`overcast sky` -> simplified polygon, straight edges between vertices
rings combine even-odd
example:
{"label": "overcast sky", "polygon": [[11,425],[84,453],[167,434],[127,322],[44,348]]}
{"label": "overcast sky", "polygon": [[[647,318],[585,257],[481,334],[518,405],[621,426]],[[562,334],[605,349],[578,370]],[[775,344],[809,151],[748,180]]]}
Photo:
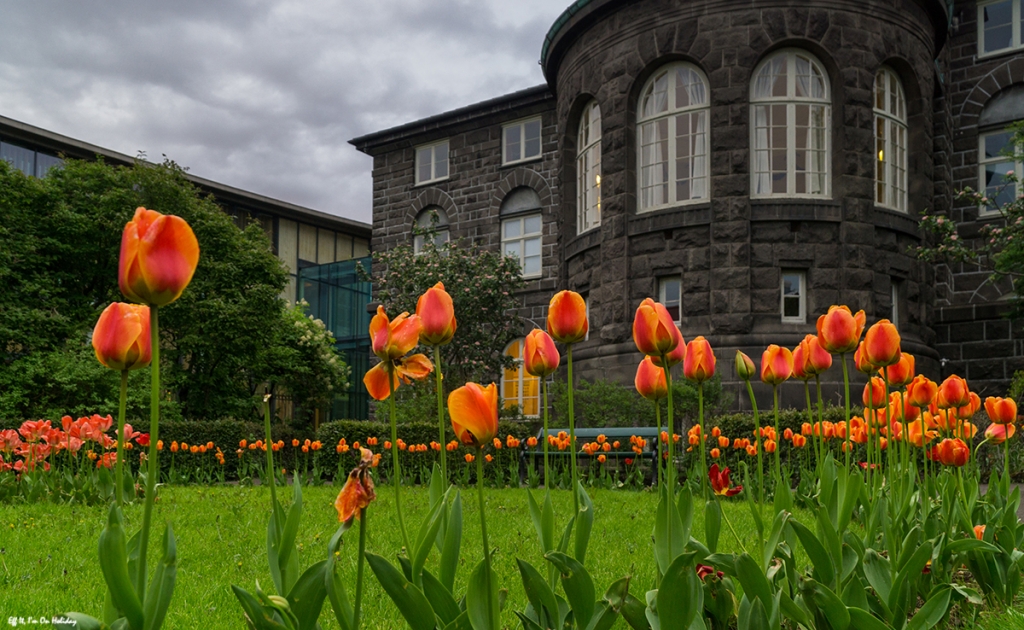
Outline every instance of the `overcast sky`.
{"label": "overcast sky", "polygon": [[198,176],[331,213],[369,222],[371,211],[371,158],[356,151],[348,139],[544,82],[538,62],[543,37],[569,0],[175,0],[171,2],[0,1],[0,115],[133,156],[142,151],[154,162],[166,155]]}

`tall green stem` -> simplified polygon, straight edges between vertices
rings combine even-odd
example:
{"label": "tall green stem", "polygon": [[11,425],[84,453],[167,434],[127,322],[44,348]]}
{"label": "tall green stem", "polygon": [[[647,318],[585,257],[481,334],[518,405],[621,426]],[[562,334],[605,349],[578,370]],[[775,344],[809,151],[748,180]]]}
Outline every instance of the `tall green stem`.
{"label": "tall green stem", "polygon": [[1003,494],[1004,498],[1009,496],[1010,483],[1009,464],[1010,466],[1009,451],[1009,444],[1008,433],[1009,425],[1004,425],[1004,475],[1006,479],[1004,488],[1003,489]]}
{"label": "tall green stem", "polygon": [[124,432],[126,408],[128,370],[121,370],[119,410],[118,420],[117,439],[116,482],[115,492],[117,504],[120,508],[123,504],[123,469],[124,447]]}
{"label": "tall green stem", "polygon": [[[477,467],[477,482],[481,527],[484,558],[488,582],[493,578],[486,524],[485,507],[483,483],[483,461],[484,457],[482,448],[478,448],[476,457]],[[496,616],[496,612],[491,609],[492,601],[490,596],[490,592],[492,585],[488,584],[487,594],[488,610],[488,619],[492,619]]]}
{"label": "tall green stem", "polygon": [[363,578],[365,559],[365,549],[367,525],[367,511],[365,507],[360,509],[359,520],[359,545],[357,563],[357,578],[354,605],[353,614],[353,626],[354,630],[358,630],[360,625],[361,607],[361,603],[363,591]]}
{"label": "tall green stem", "polygon": [[150,436],[148,469],[142,528],[140,538],[139,555],[136,580],[136,590],[141,600],[146,592],[148,543],[155,497],[156,478],[159,473],[157,444],[159,439],[160,371],[160,357],[158,311],[158,306],[150,306],[151,364],[151,401]]}
{"label": "tall green stem", "polygon": [[[669,501],[674,500],[674,493],[676,488],[675,477],[674,442],[674,417],[672,383],[671,376],[666,355],[661,355],[661,362],[666,379],[667,395],[667,409],[668,457],[666,473],[669,492]],[[658,437],[660,440],[660,433]]]}
{"label": "tall green stem", "polygon": [[698,439],[698,445],[701,453],[702,469],[702,491],[705,501],[709,495],[708,490],[708,470],[706,458],[706,446],[705,441],[706,439],[704,421],[704,382],[700,380],[698,389],[699,417],[700,433]]}
{"label": "tall green stem", "polygon": [[394,365],[389,360],[386,369],[388,378],[389,390],[389,414],[390,418],[394,484],[397,516],[402,538],[407,554],[411,554],[412,550],[404,523],[400,497],[401,478],[397,432],[397,419],[394,399],[395,383]]}
{"label": "tall green stem", "polygon": [[782,479],[781,472],[780,450],[778,446],[779,430],[779,410],[778,385],[773,385],[773,407],[774,411],[775,451],[774,455],[776,474],[776,483],[781,483]]}
{"label": "tall green stem", "polygon": [[763,463],[761,436],[761,429],[759,419],[759,414],[754,394],[751,383],[749,379],[745,379],[746,384],[753,411],[755,426],[755,445],[757,446],[758,468],[758,501],[764,503]]}
{"label": "tall green stem", "polygon": [[448,481],[446,458],[446,447],[444,412],[443,399],[443,378],[441,366],[440,346],[434,346],[434,363],[436,379],[437,400],[437,404],[439,431],[440,457],[443,487],[447,489]]}
{"label": "tall green stem", "polygon": [[[271,396],[269,393],[264,396],[264,426],[265,436],[264,441],[267,463],[265,482],[269,484],[272,502],[272,512],[273,518],[278,519],[278,502],[276,492],[276,470],[273,457],[273,447],[270,412],[270,403]],[[277,525],[279,533],[283,530],[284,523],[278,522]]]}
{"label": "tall green stem", "polygon": [[544,407],[543,412],[543,445],[544,467],[544,482],[545,490],[549,492],[550,486],[548,481],[549,465],[548,452],[549,454],[549,418],[548,397],[547,380],[545,378],[541,380]]}
{"label": "tall green stem", "polygon": [[660,489],[662,485],[662,465],[661,444],[662,424],[660,410],[660,404],[656,398],[653,402],[654,402],[656,413],[657,432],[656,445],[656,454],[657,458],[656,465],[656,476],[658,488]]}
{"label": "tall green stem", "polygon": [[[818,441],[814,436],[813,427],[814,421],[811,402],[809,386],[809,380],[804,380],[805,388],[806,409],[809,422],[812,426],[812,439],[814,443],[816,458],[819,463],[822,457]],[[821,427],[819,423],[819,432],[821,432]]]}
{"label": "tall green stem", "polygon": [[851,439],[850,412],[850,392],[848,368],[846,358],[846,353],[840,353],[843,370],[844,386],[845,391],[844,395],[845,413],[844,419],[846,427],[844,441],[844,449],[846,452],[846,469],[849,470],[850,466]]}
{"label": "tall green stem", "polygon": [[578,451],[575,436],[574,393],[572,344],[567,344],[567,363],[569,419],[571,477],[572,493],[574,512],[574,516],[579,514],[578,480],[577,459]]}

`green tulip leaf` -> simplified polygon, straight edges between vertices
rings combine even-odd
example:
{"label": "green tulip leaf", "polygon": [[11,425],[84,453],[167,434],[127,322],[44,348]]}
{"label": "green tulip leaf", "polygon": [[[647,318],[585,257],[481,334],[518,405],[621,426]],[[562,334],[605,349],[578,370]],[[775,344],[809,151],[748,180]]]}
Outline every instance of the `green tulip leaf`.
{"label": "green tulip leaf", "polygon": [[460,493],[456,489],[454,500],[452,501],[439,562],[439,575],[440,581],[450,593],[453,589],[459,561],[463,529],[463,517]]}
{"label": "green tulip leaf", "polygon": [[397,569],[380,556],[372,553],[366,553],[366,560],[382,586],[413,630],[433,630],[435,626],[435,615],[432,607],[422,592],[413,584]]}
{"label": "green tulip leaf", "polygon": [[950,604],[951,596],[951,590],[948,586],[940,589],[936,592],[932,592],[925,603],[910,620],[907,626],[907,630],[928,630],[940,622],[945,616]]}
{"label": "green tulip leaf", "polygon": [[557,628],[559,609],[555,595],[540,572],[528,562],[517,558],[517,562],[527,598],[537,616],[539,625],[544,629]]}
{"label": "green tulip leaf", "polygon": [[132,628],[136,630],[141,630],[144,625],[144,616],[142,604],[128,573],[126,540],[121,510],[116,504],[112,504],[108,513],[108,522],[99,539],[99,562],[112,602],[125,617]]}
{"label": "green tulip leaf", "polygon": [[661,630],[688,630],[695,617],[702,613],[703,607],[703,590],[701,582],[694,569],[693,557],[690,553],[677,557],[663,577],[657,592],[656,601],[658,624]]}
{"label": "green tulip leaf", "polygon": [[430,603],[439,620],[445,625],[453,622],[462,612],[450,591],[428,570],[422,571],[423,593]]}
{"label": "green tulip leaf", "polygon": [[328,560],[322,560],[309,567],[299,578],[293,586],[287,597],[291,608],[299,623],[298,630],[313,630],[320,615],[324,601],[327,597],[326,574]]}
{"label": "green tulip leaf", "polygon": [[578,562],[584,564],[587,550],[594,521],[594,504],[584,489],[581,483],[577,482],[577,492],[579,500],[579,512],[576,522],[575,547],[575,557]]}
{"label": "green tulip leaf", "polygon": [[164,621],[174,590],[176,578],[176,543],[170,523],[167,523],[163,539],[163,555],[157,566],[149,586],[144,605],[144,630],[160,630]]}
{"label": "green tulip leaf", "polygon": [[716,500],[711,500],[705,506],[705,535],[707,543],[707,547],[711,553],[716,553],[721,529],[722,517],[720,503]]}
{"label": "green tulip leaf", "polygon": [[848,607],[851,627],[857,630],[893,630],[892,626],[878,619],[865,610],[855,607]]}
{"label": "green tulip leaf", "polygon": [[578,626],[585,627],[593,615],[595,605],[596,591],[591,577],[584,567],[577,560],[559,552],[551,552],[544,557],[557,567],[570,606]]}
{"label": "green tulip leaf", "polygon": [[467,587],[466,602],[468,617],[472,625],[473,630],[500,630],[500,607],[497,583],[497,575],[485,561],[481,560],[474,569]]}

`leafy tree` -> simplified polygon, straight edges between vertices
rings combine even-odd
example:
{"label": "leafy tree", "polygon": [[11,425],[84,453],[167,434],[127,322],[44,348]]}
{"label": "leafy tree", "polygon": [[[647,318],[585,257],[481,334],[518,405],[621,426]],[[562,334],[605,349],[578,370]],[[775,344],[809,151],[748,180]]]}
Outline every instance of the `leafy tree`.
{"label": "leafy tree", "polygon": [[[453,342],[441,348],[444,375],[447,382],[459,385],[467,381],[487,381],[498,378],[502,369],[513,366],[513,361],[503,353],[510,342],[522,336],[522,321],[516,312],[522,302],[515,292],[524,286],[518,261],[495,252],[462,246],[460,242],[449,242],[437,247],[432,230],[428,228],[422,253],[415,254],[409,245],[401,245],[384,252],[374,253],[374,284],[378,298],[391,318],[403,312],[414,313],[419,295],[441,281],[452,298],[457,321],[457,329]],[[425,349],[431,359],[433,350]]]}
{"label": "leafy tree", "polygon": [[[139,205],[184,217],[194,229],[202,251],[194,279],[180,300],[161,310],[162,383],[168,392],[168,413],[191,419],[251,416],[259,407],[262,385],[287,386],[307,409],[321,404],[346,384],[348,370],[334,353],[329,335],[279,296],[287,283],[287,272],[272,251],[267,237],[255,223],[240,231],[210,197],[203,197],[174,162],[118,167],[96,162],[70,160],[43,179],[29,178],[0,161],[0,281],[6,288],[0,295],[0,416],[10,418],[51,417],[75,410],[106,413],[116,410],[118,375],[97,365],[88,339],[99,313],[111,301],[122,300],[116,283],[121,231]],[[146,413],[144,396],[130,399],[129,417]]]}

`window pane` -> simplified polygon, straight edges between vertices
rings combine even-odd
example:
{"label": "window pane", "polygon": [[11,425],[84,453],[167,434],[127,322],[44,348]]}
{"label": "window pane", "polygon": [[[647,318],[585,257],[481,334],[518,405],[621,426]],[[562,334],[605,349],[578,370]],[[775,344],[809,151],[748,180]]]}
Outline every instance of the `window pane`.
{"label": "window pane", "polygon": [[522,241],[518,240],[512,242],[508,242],[504,244],[505,255],[513,257],[519,260],[521,256],[521,252],[520,250]]}
{"label": "window pane", "polygon": [[434,152],[434,178],[443,178],[448,176],[448,144],[447,142],[435,147]]}
{"label": "window pane", "polygon": [[7,161],[16,169],[28,176],[35,176],[35,152],[29,149],[6,143],[0,143],[0,158]]}
{"label": "window pane", "polygon": [[513,219],[504,222],[504,238],[506,239],[519,237],[521,234],[521,223],[519,219]]}
{"label": "window pane", "polygon": [[525,276],[539,275],[541,271],[541,258],[539,255],[526,257],[524,261],[523,274]]}
{"label": "window pane", "polygon": [[432,155],[432,148],[422,148],[417,151],[416,163],[417,165],[417,182],[427,181],[431,179]]}
{"label": "window pane", "polygon": [[449,233],[448,229],[442,229],[437,232],[434,238],[434,244],[438,247],[442,246],[449,242]]}
{"label": "window pane", "polygon": [[539,256],[541,253],[541,238],[533,238],[527,239],[524,241],[525,247],[525,256]]}
{"label": "window pane", "polygon": [[784,311],[783,316],[787,318],[800,318],[799,297],[786,297],[784,300]]}
{"label": "window pane", "polygon": [[987,135],[984,139],[984,143],[985,159],[1002,157],[1004,153],[1009,147],[1012,134],[1007,132],[993,134]]}
{"label": "window pane", "polygon": [[796,274],[783,274],[783,294],[786,296],[799,296],[800,284],[800,276]]}
{"label": "window pane", "polygon": [[668,107],[668,76],[666,72],[657,77],[644,96],[642,109],[643,117],[652,116],[667,111]]}
{"label": "window pane", "polygon": [[510,162],[520,159],[520,142],[521,126],[517,125],[505,129],[505,161]]}
{"label": "window pane", "polygon": [[59,168],[64,162],[59,158],[41,153],[36,153],[36,171],[35,175],[40,178],[45,177],[51,168]]}
{"label": "window pane", "polygon": [[1007,174],[1013,172],[1015,167],[1011,161],[985,165],[985,195],[994,201],[996,205],[1001,207],[1005,203],[1012,202],[1015,196],[1014,185],[1006,185]]}
{"label": "window pane", "polygon": [[1003,1],[983,7],[983,25],[984,33],[983,52],[990,52],[1013,46],[1012,23],[1012,0]]}
{"label": "window pane", "polygon": [[541,230],[541,218],[538,214],[534,216],[527,217],[523,220],[525,225],[524,232],[526,234],[539,233]]}
{"label": "window pane", "polygon": [[525,123],[525,133],[524,158],[535,157],[541,155],[541,143],[540,139],[541,121],[537,120]]}

